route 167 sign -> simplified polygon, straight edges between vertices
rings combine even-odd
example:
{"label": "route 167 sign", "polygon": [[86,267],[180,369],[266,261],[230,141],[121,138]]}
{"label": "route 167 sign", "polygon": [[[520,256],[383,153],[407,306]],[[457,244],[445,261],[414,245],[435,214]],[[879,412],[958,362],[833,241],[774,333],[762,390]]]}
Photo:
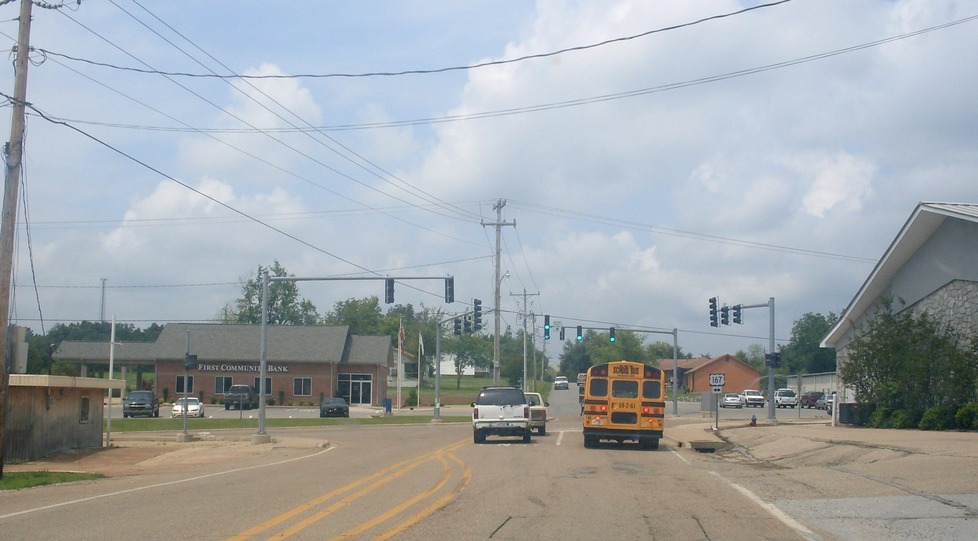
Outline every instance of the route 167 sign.
{"label": "route 167 sign", "polygon": [[710,374],[709,378],[709,382],[711,386],[716,387],[722,387],[725,382],[725,374],[720,373],[718,374]]}

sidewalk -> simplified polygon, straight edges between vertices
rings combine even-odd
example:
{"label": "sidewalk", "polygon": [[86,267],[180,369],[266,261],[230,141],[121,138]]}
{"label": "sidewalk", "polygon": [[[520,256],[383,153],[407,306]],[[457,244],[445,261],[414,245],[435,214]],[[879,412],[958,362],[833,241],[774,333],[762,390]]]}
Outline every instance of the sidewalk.
{"label": "sidewalk", "polygon": [[760,460],[772,460],[802,452],[810,451],[814,445],[825,446],[849,446],[886,449],[913,454],[978,458],[978,432],[902,430],[855,427],[848,425],[831,426],[830,421],[779,419],[774,421],[758,419],[757,426],[751,427],[745,420],[720,420],[718,431],[713,431],[713,421],[666,428],[665,439],[680,448],[709,452],[725,450],[735,446],[748,449],[751,455]]}

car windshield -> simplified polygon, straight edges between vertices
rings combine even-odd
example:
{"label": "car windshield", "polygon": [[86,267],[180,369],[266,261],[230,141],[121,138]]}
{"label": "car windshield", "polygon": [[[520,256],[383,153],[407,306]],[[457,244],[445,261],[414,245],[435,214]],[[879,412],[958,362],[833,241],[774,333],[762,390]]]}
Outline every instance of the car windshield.
{"label": "car windshield", "polygon": [[531,406],[535,406],[540,405],[541,401],[540,400],[537,396],[530,394],[526,395],[528,403]]}
{"label": "car windshield", "polygon": [[331,405],[346,405],[346,403],[343,399],[339,398],[327,398],[324,402],[324,404]]}

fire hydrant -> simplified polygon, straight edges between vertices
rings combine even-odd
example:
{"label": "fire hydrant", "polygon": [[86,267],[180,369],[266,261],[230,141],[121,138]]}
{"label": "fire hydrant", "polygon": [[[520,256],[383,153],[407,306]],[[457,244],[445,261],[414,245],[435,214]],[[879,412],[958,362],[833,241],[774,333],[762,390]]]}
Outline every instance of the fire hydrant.
{"label": "fire hydrant", "polygon": [[752,415],[750,421],[749,426],[757,426],[757,420],[756,415]]}

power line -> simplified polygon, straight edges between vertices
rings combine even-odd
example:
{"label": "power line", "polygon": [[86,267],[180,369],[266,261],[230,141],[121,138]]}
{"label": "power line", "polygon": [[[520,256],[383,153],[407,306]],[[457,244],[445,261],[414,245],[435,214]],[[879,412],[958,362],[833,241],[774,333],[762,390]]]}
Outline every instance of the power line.
{"label": "power line", "polygon": [[428,69],[415,69],[381,72],[309,74],[275,75],[243,75],[239,74],[221,75],[212,73],[169,72],[120,66],[46,51],[49,54],[55,54],[66,59],[121,71],[178,77],[222,79],[305,79],[340,78],[395,77],[409,75],[426,75],[477,69],[486,67],[519,63],[531,60],[542,59],[601,47],[612,44],[635,40],[656,34],[680,29],[696,25],[790,2],[792,0],[780,0],[731,12],[706,17],[693,21],[659,28],[632,35],[614,38],[591,44],[569,47],[549,52],[526,55],[511,59],[489,61],[463,66],[456,66]]}

